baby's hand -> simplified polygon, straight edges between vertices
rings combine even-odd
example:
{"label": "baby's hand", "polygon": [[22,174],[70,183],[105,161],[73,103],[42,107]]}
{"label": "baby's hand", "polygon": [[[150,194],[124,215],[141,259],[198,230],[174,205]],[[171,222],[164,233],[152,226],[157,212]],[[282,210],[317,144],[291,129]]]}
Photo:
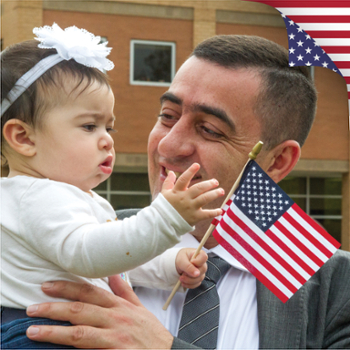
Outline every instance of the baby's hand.
{"label": "baby's hand", "polygon": [[177,180],[174,172],[170,171],[163,184],[161,193],[188,223],[192,226],[202,220],[213,218],[219,215],[223,212],[220,208],[214,209],[207,209],[203,210],[202,207],[214,200],[224,195],[224,191],[222,188],[214,189],[219,184],[217,180],[214,179],[201,182],[194,185],[188,188],[188,186],[193,177],[199,169],[200,165],[194,162]]}
{"label": "baby's hand", "polygon": [[208,258],[207,254],[202,250],[199,253],[196,258],[194,258],[192,262],[191,259],[196,250],[192,248],[182,248],[178,253],[175,260],[177,272],[181,275],[179,279],[183,287],[192,289],[198,287],[201,283],[205,276],[207,268],[206,262]]}

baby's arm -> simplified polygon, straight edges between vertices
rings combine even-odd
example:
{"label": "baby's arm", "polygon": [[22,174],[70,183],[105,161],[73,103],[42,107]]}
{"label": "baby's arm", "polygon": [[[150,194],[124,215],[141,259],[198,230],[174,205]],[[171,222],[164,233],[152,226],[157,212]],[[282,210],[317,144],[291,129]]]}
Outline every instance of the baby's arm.
{"label": "baby's arm", "polygon": [[183,288],[179,290],[184,292],[184,288],[194,288],[198,287],[204,278],[207,267],[206,263],[207,259],[207,255],[204,251],[200,251],[199,255],[195,258],[193,262],[189,261],[196,250],[192,248],[172,248],[147,263],[129,271],[129,277],[133,287],[144,287],[156,289],[171,290],[180,278]]}
{"label": "baby's arm", "polygon": [[188,188],[190,182],[200,167],[200,165],[194,162],[177,180],[174,172],[170,171],[163,185],[161,193],[185,220],[192,226],[202,220],[213,218],[219,215],[223,212],[220,208],[214,209],[202,209],[202,207],[219,197],[224,195],[224,191],[222,188],[214,189],[219,184],[217,180],[213,179],[194,184],[194,185]]}

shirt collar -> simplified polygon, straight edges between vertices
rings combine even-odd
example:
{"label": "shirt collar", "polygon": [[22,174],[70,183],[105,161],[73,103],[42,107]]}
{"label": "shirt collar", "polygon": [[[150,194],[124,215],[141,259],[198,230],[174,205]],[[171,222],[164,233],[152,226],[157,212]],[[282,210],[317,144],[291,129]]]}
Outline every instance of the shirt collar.
{"label": "shirt collar", "polygon": [[[242,271],[250,273],[244,266],[220,245],[218,245],[211,249],[202,248],[209,255],[216,255],[220,257],[226,261],[233,267]],[[198,248],[199,243],[196,238],[194,238],[192,234],[188,233],[186,233],[186,234],[182,236],[181,242],[176,246],[180,247]]]}

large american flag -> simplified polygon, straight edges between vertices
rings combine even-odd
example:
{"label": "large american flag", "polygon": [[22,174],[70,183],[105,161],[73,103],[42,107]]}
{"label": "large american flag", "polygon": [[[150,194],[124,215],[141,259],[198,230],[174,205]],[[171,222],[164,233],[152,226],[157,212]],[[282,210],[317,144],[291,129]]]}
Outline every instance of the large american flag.
{"label": "large american flag", "polygon": [[332,69],[343,76],[347,85],[349,108],[350,110],[350,0],[339,1],[335,0],[291,0],[261,0],[245,0],[263,3],[274,7],[281,12],[285,22],[288,34],[289,48],[289,57],[290,65],[319,66]]}
{"label": "large american flag", "polygon": [[298,206],[288,196],[260,167],[255,161],[250,161],[245,169],[239,186],[232,197],[223,208],[224,214],[213,221],[216,226],[213,235],[218,242],[283,302],[287,301],[335,252],[341,245]]}

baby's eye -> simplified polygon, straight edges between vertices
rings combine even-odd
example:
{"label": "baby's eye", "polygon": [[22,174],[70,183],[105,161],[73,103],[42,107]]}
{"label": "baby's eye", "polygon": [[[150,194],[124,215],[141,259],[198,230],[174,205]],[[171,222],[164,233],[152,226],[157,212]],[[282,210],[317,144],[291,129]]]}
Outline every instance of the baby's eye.
{"label": "baby's eye", "polygon": [[95,130],[96,129],[96,125],[92,124],[88,124],[81,126],[87,131],[91,132]]}
{"label": "baby's eye", "polygon": [[106,129],[108,133],[114,133],[117,131],[111,127],[107,127]]}

